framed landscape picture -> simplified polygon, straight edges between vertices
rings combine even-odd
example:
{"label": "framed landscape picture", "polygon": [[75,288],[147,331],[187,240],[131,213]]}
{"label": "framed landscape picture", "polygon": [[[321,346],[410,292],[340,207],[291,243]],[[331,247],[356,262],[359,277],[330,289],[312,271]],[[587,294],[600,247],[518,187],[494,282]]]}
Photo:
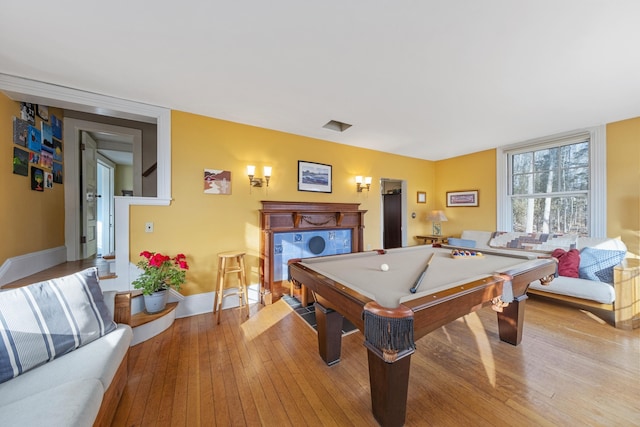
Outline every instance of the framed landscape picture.
{"label": "framed landscape picture", "polygon": [[204,193],[209,194],[214,194],[231,195],[231,172],[229,171],[212,169],[204,169]]}
{"label": "framed landscape picture", "polygon": [[475,207],[479,206],[478,190],[471,190],[469,191],[465,191],[447,192],[447,207]]}
{"label": "framed landscape picture", "polygon": [[304,161],[298,161],[298,191],[305,191],[329,193],[332,193],[332,166],[330,165]]}

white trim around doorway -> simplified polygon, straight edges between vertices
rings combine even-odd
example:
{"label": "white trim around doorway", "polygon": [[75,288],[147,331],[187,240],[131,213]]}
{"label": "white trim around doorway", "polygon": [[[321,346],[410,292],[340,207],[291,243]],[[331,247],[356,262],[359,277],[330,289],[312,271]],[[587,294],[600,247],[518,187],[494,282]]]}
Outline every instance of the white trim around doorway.
{"label": "white trim around doorway", "polygon": [[[54,107],[157,124],[157,197],[115,197],[116,246],[116,278],[111,286],[118,290],[129,290],[131,286],[132,265],[129,261],[129,211],[131,205],[169,205],[171,201],[171,110],[165,108],[78,90],[0,73],[0,90],[13,100],[41,104]],[[73,191],[74,186],[70,185],[65,188],[65,209],[68,214],[72,206],[66,206],[67,193],[77,201],[79,196],[78,191]],[[71,165],[77,163],[68,163],[66,156],[69,150],[65,150],[65,181],[69,182]],[[78,235],[67,236],[65,231],[65,246],[72,244],[66,239],[79,239]]]}

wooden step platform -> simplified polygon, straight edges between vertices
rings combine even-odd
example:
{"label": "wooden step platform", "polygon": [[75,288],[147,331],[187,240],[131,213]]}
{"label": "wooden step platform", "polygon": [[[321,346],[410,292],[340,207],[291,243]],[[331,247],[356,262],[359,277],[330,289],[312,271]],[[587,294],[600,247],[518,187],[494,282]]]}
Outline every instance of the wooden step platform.
{"label": "wooden step platform", "polygon": [[137,313],[131,316],[131,322],[130,326],[133,328],[143,325],[165,316],[176,309],[178,302],[172,302],[168,303],[165,309],[157,313],[151,314],[147,313],[144,311]]}

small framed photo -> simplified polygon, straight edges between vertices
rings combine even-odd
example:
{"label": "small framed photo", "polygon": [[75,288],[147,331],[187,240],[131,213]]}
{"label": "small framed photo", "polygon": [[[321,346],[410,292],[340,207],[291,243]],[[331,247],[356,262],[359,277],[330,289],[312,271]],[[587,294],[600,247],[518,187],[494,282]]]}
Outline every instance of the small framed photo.
{"label": "small framed photo", "polygon": [[53,182],[58,184],[62,184],[63,182],[63,165],[60,163],[55,162],[54,161],[52,170],[53,176]]}
{"label": "small framed photo", "polygon": [[422,204],[426,203],[426,192],[418,191],[417,194],[417,203],[421,203]]}
{"label": "small framed photo", "polygon": [[21,119],[27,121],[30,125],[35,125],[35,116],[36,116],[34,104],[21,102]]}
{"label": "small framed photo", "polygon": [[469,191],[465,191],[447,192],[447,207],[475,207],[479,206],[478,190],[471,190]]}
{"label": "small framed photo", "polygon": [[42,169],[31,166],[31,189],[35,191],[40,191],[40,192],[44,191],[44,172]]}
{"label": "small framed photo", "polygon": [[36,107],[36,111],[38,116],[44,121],[48,122],[49,118],[49,114],[48,107],[43,105],[37,104]]}
{"label": "small framed photo", "polygon": [[14,147],[13,164],[13,173],[19,175],[28,176],[29,166],[29,152],[16,147]]}
{"label": "small framed photo", "polygon": [[332,166],[330,165],[304,161],[298,161],[298,191],[305,191],[329,193],[332,193]]}
{"label": "small framed photo", "polygon": [[45,178],[44,184],[44,188],[47,189],[53,189],[53,174],[45,171],[44,174],[44,180]]}

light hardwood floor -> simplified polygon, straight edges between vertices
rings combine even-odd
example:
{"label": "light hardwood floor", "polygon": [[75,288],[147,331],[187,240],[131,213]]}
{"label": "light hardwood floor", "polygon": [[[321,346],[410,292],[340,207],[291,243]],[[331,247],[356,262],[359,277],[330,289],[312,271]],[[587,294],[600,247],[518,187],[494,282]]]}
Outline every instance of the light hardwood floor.
{"label": "light hardwood floor", "polygon": [[4,285],[3,288],[13,288],[27,285],[38,282],[60,277],[80,271],[87,268],[94,267],[98,267],[98,273],[102,279],[110,276],[108,262],[99,257],[93,257],[82,260],[65,262],[34,274]]}
{"label": "light hardwood floor", "polygon": [[[329,368],[318,357],[316,335],[282,300],[266,307],[252,306],[250,319],[237,309],[223,311],[221,325],[216,325],[212,313],[179,319],[165,332],[130,349],[130,377],[114,421],[113,426],[352,426],[375,426],[376,422],[371,414],[366,350],[360,332],[344,337],[341,362]],[[496,315],[489,308],[461,318],[421,339],[412,358],[406,426],[640,426],[640,331],[620,331],[583,311],[531,297],[527,302],[524,342],[517,347],[498,341]]]}

